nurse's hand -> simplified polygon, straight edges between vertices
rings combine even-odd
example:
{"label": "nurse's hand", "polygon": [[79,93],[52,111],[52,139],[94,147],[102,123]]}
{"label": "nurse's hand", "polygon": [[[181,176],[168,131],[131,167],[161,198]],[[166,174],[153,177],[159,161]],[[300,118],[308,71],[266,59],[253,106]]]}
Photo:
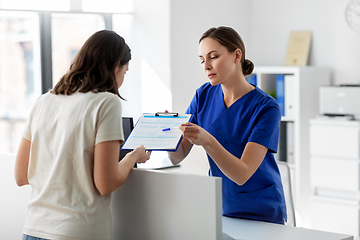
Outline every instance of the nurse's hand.
{"label": "nurse's hand", "polygon": [[179,128],[183,133],[183,137],[189,141],[191,143],[197,145],[204,146],[210,143],[212,138],[214,138],[213,136],[204,129],[197,125],[192,123],[186,122],[188,123],[182,124],[181,124]]}

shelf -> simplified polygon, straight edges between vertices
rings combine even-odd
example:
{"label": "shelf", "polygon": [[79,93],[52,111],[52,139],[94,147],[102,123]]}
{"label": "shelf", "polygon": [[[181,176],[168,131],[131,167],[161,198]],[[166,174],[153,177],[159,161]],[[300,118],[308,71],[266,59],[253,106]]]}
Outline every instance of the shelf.
{"label": "shelf", "polygon": [[311,191],[309,175],[310,170],[309,137],[310,126],[309,120],[316,117],[319,112],[319,86],[330,85],[330,69],[323,67],[308,67],[286,66],[259,66],[254,68],[253,75],[248,79],[252,81],[256,80],[256,85],[265,92],[272,91],[277,88],[277,80],[281,82],[281,78],[277,79],[277,75],[284,75],[283,87],[284,97],[283,101],[284,111],[281,121],[281,131],[286,131],[286,133],[280,131],[280,137],[278,153],[278,159],[284,160],[288,162],[292,171],[295,208],[301,218],[304,227],[311,227],[311,200],[310,202]]}

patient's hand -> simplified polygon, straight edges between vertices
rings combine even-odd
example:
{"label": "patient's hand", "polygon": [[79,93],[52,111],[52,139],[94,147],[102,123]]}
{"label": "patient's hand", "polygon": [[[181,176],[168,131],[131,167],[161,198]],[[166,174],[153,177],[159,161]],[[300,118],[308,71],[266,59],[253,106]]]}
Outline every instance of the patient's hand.
{"label": "patient's hand", "polygon": [[140,146],[132,151],[133,152],[130,152],[131,155],[135,154],[137,164],[138,163],[144,163],[148,160],[150,159],[151,151],[147,151],[143,145]]}

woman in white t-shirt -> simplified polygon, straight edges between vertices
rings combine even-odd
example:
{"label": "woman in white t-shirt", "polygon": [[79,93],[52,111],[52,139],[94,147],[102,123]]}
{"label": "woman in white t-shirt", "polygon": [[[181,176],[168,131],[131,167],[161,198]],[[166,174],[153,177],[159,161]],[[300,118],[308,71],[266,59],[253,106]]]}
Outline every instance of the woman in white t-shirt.
{"label": "woman in white t-shirt", "polygon": [[89,239],[110,240],[111,234],[110,193],[124,183],[135,163],[143,163],[149,159],[151,153],[141,146],[129,153],[118,163],[120,146],[124,140],[122,127],[121,104],[118,89],[122,84],[131,56],[130,50],[124,39],[112,31],[104,30],[95,33],[86,41],[78,53],[67,72],[50,92],[42,95],[33,106],[17,154],[15,166],[15,177],[17,184],[21,186],[29,184],[32,188],[24,230],[24,239],[81,240]]}

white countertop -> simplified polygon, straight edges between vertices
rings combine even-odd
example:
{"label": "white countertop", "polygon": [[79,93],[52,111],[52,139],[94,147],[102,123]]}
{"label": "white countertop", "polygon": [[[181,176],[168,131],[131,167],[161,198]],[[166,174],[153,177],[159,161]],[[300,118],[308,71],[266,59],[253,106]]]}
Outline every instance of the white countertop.
{"label": "white countertop", "polygon": [[298,227],[286,226],[278,224],[274,224],[265,222],[255,221],[235,218],[231,218],[223,216],[222,220],[223,222],[222,230],[225,234],[223,236],[223,240],[257,240],[261,239],[272,240],[308,240],[312,239],[321,240],[354,240],[353,236],[335,233],[321,231],[309,229]]}

